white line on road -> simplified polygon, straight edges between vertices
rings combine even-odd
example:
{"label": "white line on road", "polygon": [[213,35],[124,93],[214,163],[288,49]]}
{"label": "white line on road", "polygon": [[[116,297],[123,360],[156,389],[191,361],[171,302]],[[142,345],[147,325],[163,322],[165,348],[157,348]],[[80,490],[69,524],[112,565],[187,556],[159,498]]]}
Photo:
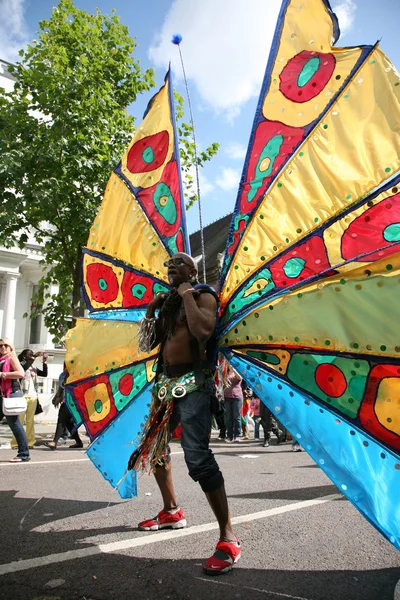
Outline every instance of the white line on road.
{"label": "white line on road", "polygon": [[233,587],[243,590],[255,591],[283,598],[290,600],[311,600],[306,598],[287,594],[274,591],[261,589],[247,586],[241,586],[237,584],[230,583],[222,581],[217,581],[210,578],[195,577],[195,579],[209,583],[213,584],[222,585]]}
{"label": "white line on road", "polygon": [[[36,461],[30,461],[26,463],[19,463],[22,469],[22,464],[24,465],[23,468],[26,468],[28,466],[43,465],[51,465],[59,463],[69,463],[86,462],[90,462],[90,458],[82,458],[78,459],[64,459],[54,460],[48,459],[50,460]],[[16,468],[16,463],[0,462],[0,467],[12,467]],[[174,452],[171,452],[171,455],[180,455],[184,454],[183,451],[178,451]]]}
{"label": "white line on road", "polygon": [[[80,459],[50,460],[52,459],[41,461],[31,461],[27,463],[19,463],[23,469],[29,466],[42,465],[51,465],[59,463],[68,463],[85,462],[89,462],[89,458],[82,458]],[[5,463],[0,463],[0,467],[12,467],[16,468],[16,465],[13,463],[3,462]],[[22,465],[23,464],[23,468]]]}
{"label": "white line on road", "polygon": [[[7,564],[0,565],[0,576],[7,574],[71,560],[79,558],[84,558],[101,553],[107,553],[116,552],[155,543],[188,536],[218,529],[218,524],[214,522],[178,530],[154,533],[147,536],[143,536],[81,549],[40,557],[12,562]],[[342,497],[340,494],[334,494],[312,500],[302,501],[249,514],[236,517],[232,519],[232,524],[238,524],[278,515],[326,503]]]}

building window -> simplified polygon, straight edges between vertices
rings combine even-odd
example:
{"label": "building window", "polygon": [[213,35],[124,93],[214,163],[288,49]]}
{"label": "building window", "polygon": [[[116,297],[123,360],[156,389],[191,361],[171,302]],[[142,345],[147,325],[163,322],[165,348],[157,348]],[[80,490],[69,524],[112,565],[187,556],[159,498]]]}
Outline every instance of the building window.
{"label": "building window", "polygon": [[[30,331],[29,344],[40,344],[40,339],[42,320],[42,315],[38,315],[31,319]],[[34,284],[32,292],[32,298],[37,294],[39,290],[39,286],[35,285]],[[36,306],[35,309],[36,312]]]}

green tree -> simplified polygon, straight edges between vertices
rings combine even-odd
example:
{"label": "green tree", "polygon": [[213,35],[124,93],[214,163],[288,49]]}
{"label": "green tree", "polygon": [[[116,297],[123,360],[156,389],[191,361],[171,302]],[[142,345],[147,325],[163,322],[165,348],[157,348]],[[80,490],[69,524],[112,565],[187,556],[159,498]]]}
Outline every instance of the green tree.
{"label": "green tree", "polygon": [[[32,302],[32,317],[39,313],[44,315],[45,323],[56,341],[61,339],[70,325],[69,318],[79,316],[82,309],[80,282],[80,257],[111,171],[118,162],[134,131],[134,118],[125,111],[140,93],[148,91],[155,83],[152,69],[143,70],[133,55],[136,44],[114,11],[110,17],[97,12],[93,16],[75,7],[73,0],[61,0],[49,19],[41,22],[38,38],[24,51],[20,51],[21,61],[11,70],[17,80],[13,91],[7,95],[0,87],[0,188],[2,192],[0,211],[0,244],[8,247],[18,245],[23,248],[30,234],[43,248],[44,274],[40,282],[39,292]],[[182,145],[184,166],[191,158],[191,144],[185,137]],[[48,291],[53,283],[61,286],[58,295]]]}

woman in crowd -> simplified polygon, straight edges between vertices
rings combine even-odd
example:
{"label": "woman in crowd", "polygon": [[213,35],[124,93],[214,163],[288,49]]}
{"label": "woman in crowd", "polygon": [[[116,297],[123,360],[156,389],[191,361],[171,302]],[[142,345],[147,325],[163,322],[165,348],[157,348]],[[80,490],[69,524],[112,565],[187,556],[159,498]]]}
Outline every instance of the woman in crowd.
{"label": "woman in crowd", "polygon": [[[1,403],[4,398],[10,398],[11,395],[23,395],[20,386],[19,379],[24,378],[24,371],[17,357],[14,352],[14,348],[12,342],[5,338],[0,340],[0,389]],[[18,447],[18,451],[17,456],[8,462],[19,463],[30,461],[30,456],[27,438],[24,430],[17,415],[10,416],[6,415],[6,420],[16,439]]]}
{"label": "woman in crowd", "polygon": [[[48,373],[47,360],[47,354],[41,352],[35,353],[30,349],[25,349],[18,355],[18,359],[25,372],[24,377],[21,382],[22,390],[27,401],[27,412],[19,416],[22,426],[25,420],[26,434],[29,448],[33,448],[35,444],[34,416],[35,417],[38,400],[38,385],[37,376],[47,377]],[[42,369],[33,366],[34,361],[38,356],[42,356]],[[16,448],[18,444],[14,436],[11,441],[11,447]]]}
{"label": "woman in crowd", "polygon": [[224,368],[225,368],[224,378],[225,382],[224,395],[224,399],[226,415],[227,435],[225,442],[235,442],[240,441],[241,427],[241,408],[243,401],[243,394],[241,385],[242,379],[240,375],[236,372],[230,364],[225,362]]}

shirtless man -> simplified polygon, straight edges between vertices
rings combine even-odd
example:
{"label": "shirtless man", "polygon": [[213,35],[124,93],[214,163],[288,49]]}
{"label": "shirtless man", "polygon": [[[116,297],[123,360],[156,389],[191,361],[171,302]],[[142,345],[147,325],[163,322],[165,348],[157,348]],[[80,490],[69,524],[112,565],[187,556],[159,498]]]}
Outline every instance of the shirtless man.
{"label": "shirtless man", "polygon": [[[167,263],[169,284],[174,288],[170,294],[160,294],[148,305],[145,322],[153,322],[156,310],[161,309],[155,322],[156,332],[152,347],[161,342],[161,350],[159,359],[161,375],[153,391],[153,403],[158,401],[158,406],[168,398],[168,390],[175,388],[172,412],[169,421],[171,434],[180,422],[182,429],[181,443],[189,473],[193,480],[198,481],[218,521],[220,532],[220,538],[214,554],[209,558],[203,568],[207,574],[217,574],[229,571],[240,557],[241,546],[232,529],[223,477],[213,454],[209,447],[209,436],[211,424],[210,400],[214,392],[211,369],[216,368],[207,361],[206,345],[215,332],[216,323],[217,301],[208,288],[201,293],[191,285],[197,282],[197,266],[193,259],[185,253],[176,253]],[[156,517],[139,523],[139,530],[152,531],[168,527],[174,529],[185,527],[186,521],[183,511],[178,505],[173,485],[169,447],[161,459],[155,463],[154,474],[163,499],[164,507]],[[193,360],[193,342],[197,347],[197,361]],[[181,397],[177,397],[178,387],[186,390]]]}

